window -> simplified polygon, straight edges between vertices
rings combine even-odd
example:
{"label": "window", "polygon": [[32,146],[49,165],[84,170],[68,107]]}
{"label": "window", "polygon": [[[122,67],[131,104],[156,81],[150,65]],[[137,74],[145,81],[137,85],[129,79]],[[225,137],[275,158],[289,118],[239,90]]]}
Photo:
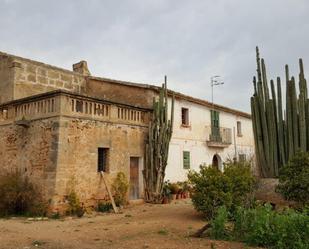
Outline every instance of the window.
{"label": "window", "polygon": [[183,168],[186,169],[190,169],[190,152],[188,151],[183,151]]}
{"label": "window", "polygon": [[189,112],[188,108],[182,108],[181,111],[182,125],[187,126],[189,126]]}
{"label": "window", "polygon": [[219,112],[214,110],[211,110],[211,133],[213,137],[215,140],[219,139],[220,141],[220,131],[219,116]]}
{"label": "window", "polygon": [[108,153],[109,149],[107,148],[98,148],[98,172],[104,171],[102,172],[107,172],[108,168],[107,167],[108,157]]}
{"label": "window", "polygon": [[237,121],[237,136],[242,136],[241,126],[241,122],[239,121]]}
{"label": "window", "polygon": [[246,154],[239,154],[239,161],[241,162],[245,162],[246,160]]}
{"label": "window", "polygon": [[211,126],[217,128],[219,128],[219,112],[217,111],[211,110]]}

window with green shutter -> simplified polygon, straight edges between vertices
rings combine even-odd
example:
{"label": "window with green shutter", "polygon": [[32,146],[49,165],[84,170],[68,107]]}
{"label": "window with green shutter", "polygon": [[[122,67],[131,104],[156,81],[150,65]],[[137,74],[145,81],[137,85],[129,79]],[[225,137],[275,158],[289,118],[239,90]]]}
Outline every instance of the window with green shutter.
{"label": "window with green shutter", "polygon": [[190,152],[188,151],[183,151],[183,168],[186,169],[190,169]]}
{"label": "window with green shutter", "polygon": [[214,110],[213,110],[211,110],[211,134],[212,140],[217,141],[221,141],[220,132],[219,114],[219,112]]}

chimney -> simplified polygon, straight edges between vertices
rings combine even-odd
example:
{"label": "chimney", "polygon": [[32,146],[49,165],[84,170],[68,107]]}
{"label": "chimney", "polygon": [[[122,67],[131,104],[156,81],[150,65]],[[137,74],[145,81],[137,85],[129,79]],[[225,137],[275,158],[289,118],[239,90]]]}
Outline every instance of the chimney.
{"label": "chimney", "polygon": [[81,74],[85,76],[89,76],[91,75],[89,70],[88,69],[87,62],[85,61],[80,61],[80,62],[73,64],[73,71]]}

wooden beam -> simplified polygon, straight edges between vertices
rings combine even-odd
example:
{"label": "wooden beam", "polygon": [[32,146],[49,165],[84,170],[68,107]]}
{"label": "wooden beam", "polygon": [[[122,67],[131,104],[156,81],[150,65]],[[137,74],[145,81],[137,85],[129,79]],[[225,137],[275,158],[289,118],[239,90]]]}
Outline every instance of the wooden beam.
{"label": "wooden beam", "polygon": [[102,178],[107,191],[110,199],[112,203],[113,208],[115,213],[118,213],[118,209],[115,203],[114,199],[112,195],[109,187],[106,182],[104,175],[104,173],[105,172],[101,171],[100,172]]}

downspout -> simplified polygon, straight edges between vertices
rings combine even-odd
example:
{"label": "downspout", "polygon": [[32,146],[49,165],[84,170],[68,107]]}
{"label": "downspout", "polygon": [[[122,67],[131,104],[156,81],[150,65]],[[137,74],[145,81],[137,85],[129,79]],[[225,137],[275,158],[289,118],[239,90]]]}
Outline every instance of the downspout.
{"label": "downspout", "polygon": [[233,127],[233,131],[234,143],[234,151],[235,155],[234,153],[234,159],[233,157],[234,160],[232,161],[236,162],[237,160],[237,153],[236,138],[235,131],[235,127]]}

